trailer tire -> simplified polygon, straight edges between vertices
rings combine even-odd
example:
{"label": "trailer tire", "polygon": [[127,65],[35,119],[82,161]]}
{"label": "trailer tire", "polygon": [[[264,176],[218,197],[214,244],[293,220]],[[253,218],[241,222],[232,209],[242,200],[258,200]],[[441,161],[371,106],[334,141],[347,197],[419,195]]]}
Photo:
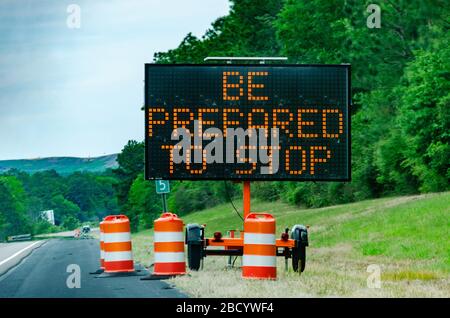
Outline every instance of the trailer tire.
{"label": "trailer tire", "polygon": [[201,261],[204,256],[204,246],[203,242],[204,238],[204,231],[203,227],[198,224],[189,224],[186,226],[185,241],[187,248],[187,253],[188,265],[189,269],[196,271],[200,270]]}
{"label": "trailer tire", "polygon": [[307,247],[302,244],[301,245],[297,247],[292,249],[292,262],[293,270],[300,273],[304,271],[306,264],[306,248]]}
{"label": "trailer tire", "polygon": [[296,241],[296,246],[292,250],[292,262],[293,270],[300,273],[304,271],[306,264],[306,248],[309,244],[307,227],[303,225],[295,225],[292,229],[291,237]]}
{"label": "trailer tire", "polygon": [[200,268],[203,251],[202,245],[198,244],[189,244],[189,242],[187,246],[188,266],[190,270],[198,271]]}

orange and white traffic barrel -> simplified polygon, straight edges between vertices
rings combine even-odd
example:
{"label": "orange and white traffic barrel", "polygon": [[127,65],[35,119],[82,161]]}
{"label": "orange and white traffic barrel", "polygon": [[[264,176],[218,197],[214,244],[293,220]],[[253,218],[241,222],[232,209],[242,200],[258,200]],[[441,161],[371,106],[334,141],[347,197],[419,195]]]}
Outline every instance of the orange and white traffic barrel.
{"label": "orange and white traffic barrel", "polygon": [[276,239],[275,235],[276,231],[276,225],[274,217],[272,215],[265,213],[249,213],[244,221],[244,244],[242,266],[242,275],[244,278],[263,279],[276,279]]}
{"label": "orange and white traffic barrel", "polygon": [[163,213],[158,219],[154,221],[154,270],[153,275],[182,275],[186,273],[186,266],[185,262],[183,222],[176,214],[170,213]]}
{"label": "orange and white traffic barrel", "polygon": [[104,241],[103,224],[104,223],[103,221],[99,223],[100,235],[100,269],[104,270],[104,253],[105,255],[104,248]]}
{"label": "orange and white traffic barrel", "polygon": [[105,273],[134,272],[134,266],[132,254],[132,248],[130,228],[130,223],[128,218],[124,215],[111,215],[104,218],[103,225],[103,232],[104,264],[104,269]]}

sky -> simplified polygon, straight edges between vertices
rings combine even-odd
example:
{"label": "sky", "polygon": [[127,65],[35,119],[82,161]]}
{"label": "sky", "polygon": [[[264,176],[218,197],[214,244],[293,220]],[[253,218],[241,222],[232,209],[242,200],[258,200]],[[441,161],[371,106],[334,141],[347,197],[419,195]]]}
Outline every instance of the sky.
{"label": "sky", "polygon": [[144,64],[152,62],[154,53],[177,47],[188,32],[201,37],[214,20],[227,14],[229,10],[229,0],[72,0],[0,0],[0,160],[37,158],[61,156],[92,157],[120,152],[129,139],[141,141],[144,137],[144,113],[139,109],[143,106]]}

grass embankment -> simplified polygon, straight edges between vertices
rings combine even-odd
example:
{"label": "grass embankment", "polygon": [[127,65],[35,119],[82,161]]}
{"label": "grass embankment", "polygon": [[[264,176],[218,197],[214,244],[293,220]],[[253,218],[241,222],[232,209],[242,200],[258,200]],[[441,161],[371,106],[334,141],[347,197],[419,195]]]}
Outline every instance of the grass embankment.
{"label": "grass embankment", "polygon": [[[317,209],[303,209],[279,202],[252,202],[252,211],[272,213],[276,218],[278,236],[287,227],[291,228],[295,224],[310,224],[310,246],[307,250],[307,259],[306,270],[301,276],[291,271],[284,271],[284,258],[278,258],[278,281],[261,281],[243,280],[240,276],[240,260],[236,261],[237,268],[231,269],[226,268],[227,257],[206,257],[204,265],[204,269],[198,272],[190,272],[189,276],[180,277],[170,280],[174,285],[194,297],[307,297],[312,296],[379,297],[450,297],[450,192],[433,194],[379,199]],[[207,224],[206,233],[210,236],[215,231],[225,232],[231,229],[242,229],[242,223],[230,206],[226,204],[182,217],[185,223]],[[147,266],[152,263],[152,229],[133,235],[134,258]],[[381,271],[382,287],[378,289],[367,288],[367,267],[372,264],[380,265]]]}

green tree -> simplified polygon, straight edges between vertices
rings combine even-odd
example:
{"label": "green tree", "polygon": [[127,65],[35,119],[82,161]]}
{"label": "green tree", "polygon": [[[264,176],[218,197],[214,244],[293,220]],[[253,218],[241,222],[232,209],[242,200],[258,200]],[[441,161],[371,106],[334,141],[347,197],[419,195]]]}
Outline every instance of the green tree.
{"label": "green tree", "polygon": [[64,217],[63,221],[63,225],[65,229],[69,230],[73,230],[79,227],[80,223],[78,219],[72,215],[68,215]]}
{"label": "green tree", "polygon": [[10,235],[26,234],[31,232],[31,224],[30,219],[26,212],[26,207],[25,203],[26,199],[24,190],[21,182],[13,176],[0,176],[0,240]]}
{"label": "green tree", "polygon": [[[382,29],[369,29],[366,25],[366,9],[369,2],[335,0],[302,1],[288,0],[275,22],[282,53],[297,63],[350,63],[352,67],[353,104],[351,108],[353,114],[352,133],[352,184],[341,187],[329,183],[302,185],[290,185],[285,196],[292,202],[302,202],[308,205],[317,204],[321,200],[312,200],[309,195],[305,197],[299,194],[308,193],[313,196],[321,195],[324,204],[374,197],[389,193],[413,193],[418,191],[420,175],[429,175],[425,178],[434,184],[420,189],[443,189],[444,180],[436,175],[430,175],[430,170],[417,162],[417,151],[408,155],[403,151],[399,151],[405,144],[409,150],[414,143],[405,138],[406,121],[398,125],[399,108],[406,109],[408,105],[418,105],[416,100],[405,101],[405,89],[400,89],[406,65],[415,59],[414,51],[418,49],[428,49],[435,50],[448,41],[448,24],[449,8],[444,1],[390,1],[381,3],[382,21]],[[440,176],[446,175],[441,163],[446,160],[446,144],[442,140],[430,147],[430,151],[436,159],[432,165],[440,168]],[[409,160],[415,160],[414,169],[408,167],[414,165]],[[422,74],[418,73],[416,78],[422,78]],[[410,75],[405,74],[407,83]],[[408,119],[409,124],[417,121]]]}
{"label": "green tree", "polygon": [[366,92],[384,87],[392,87],[397,84],[405,66],[413,57],[413,50],[431,45],[441,36],[440,32],[441,28],[448,28],[449,7],[444,0],[434,0],[425,2],[420,0],[412,0],[388,1],[380,3],[382,28],[376,29],[369,29],[366,24],[366,19],[369,14],[366,10],[371,1],[345,0],[321,0],[311,1],[287,0],[276,21],[277,33],[281,46],[282,54],[288,56],[292,62],[303,63],[352,63],[352,81],[354,92]]}
{"label": "green tree", "polygon": [[176,182],[172,183],[172,192],[169,198],[169,209],[174,212],[181,215],[214,206],[220,203],[227,202],[228,196],[233,197],[239,193],[239,186],[231,182],[226,183],[219,181],[203,181],[199,182],[195,181],[184,181],[182,182]]}
{"label": "green tree", "polygon": [[118,210],[117,204],[113,187],[116,183],[116,179],[112,176],[102,175],[84,172],[75,172],[65,178],[67,186],[67,194],[65,197],[69,200],[77,204],[81,211],[83,211],[81,221],[85,221],[93,217],[100,219],[106,215],[116,213]]}
{"label": "green tree", "polygon": [[123,209],[126,205],[130,188],[133,182],[139,174],[143,172],[144,166],[144,143],[130,140],[118,155],[117,160],[119,167],[113,170],[114,175],[117,177],[118,181],[114,186],[120,208]]}
{"label": "green tree", "polygon": [[132,230],[135,231],[140,228],[145,229],[153,227],[153,221],[162,213],[162,205],[160,195],[156,194],[154,182],[150,182],[145,180],[142,172],[134,181],[129,191],[126,214],[130,219]]}
{"label": "green tree", "polygon": [[274,22],[282,7],[283,0],[231,0],[230,14],[225,17],[217,19],[212,25],[210,29],[206,31],[205,35],[200,39],[189,33],[177,48],[164,52],[159,52],[155,54],[154,59],[157,63],[203,63],[203,59],[208,56],[272,56],[278,54],[279,49]]}
{"label": "green tree", "polygon": [[399,89],[401,95],[399,113],[396,123],[396,127],[391,136],[381,148],[379,159],[379,165],[383,177],[395,169],[386,169],[386,166],[401,166],[394,170],[401,172],[399,175],[389,178],[398,186],[407,174],[414,176],[420,181],[419,189],[423,192],[448,190],[449,186],[450,172],[448,163],[450,162],[450,71],[450,50],[447,43],[443,42],[442,46],[439,50],[427,51],[418,51],[415,59],[406,69],[405,83]]}
{"label": "green tree", "polygon": [[[79,207],[74,203],[68,200],[63,196],[59,194],[55,196],[50,200],[49,205],[49,209],[54,210],[55,220],[55,224],[65,226],[66,219],[70,217],[69,221],[73,218],[80,220],[82,219],[81,211]],[[71,220],[69,224],[74,224]]]}

